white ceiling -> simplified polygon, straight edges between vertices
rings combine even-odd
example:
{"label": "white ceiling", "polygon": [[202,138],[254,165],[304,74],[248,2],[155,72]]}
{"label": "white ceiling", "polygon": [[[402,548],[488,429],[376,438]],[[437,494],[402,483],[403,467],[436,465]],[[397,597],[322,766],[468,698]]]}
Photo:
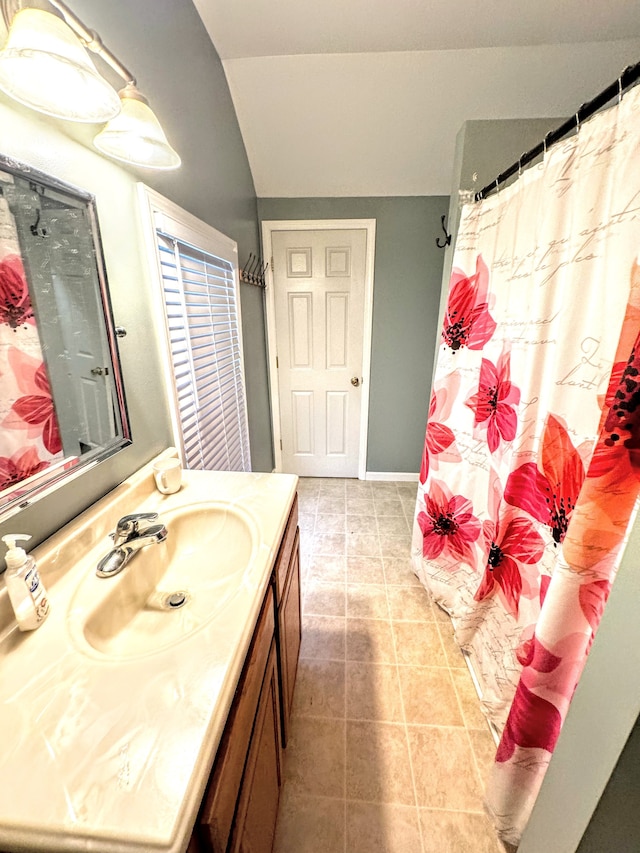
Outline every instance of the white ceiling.
{"label": "white ceiling", "polygon": [[466,119],[517,118],[567,115],[613,80],[626,65],[640,61],[640,0],[499,0],[322,0],[193,0],[223,62],[259,197],[434,195],[449,194],[456,133]]}

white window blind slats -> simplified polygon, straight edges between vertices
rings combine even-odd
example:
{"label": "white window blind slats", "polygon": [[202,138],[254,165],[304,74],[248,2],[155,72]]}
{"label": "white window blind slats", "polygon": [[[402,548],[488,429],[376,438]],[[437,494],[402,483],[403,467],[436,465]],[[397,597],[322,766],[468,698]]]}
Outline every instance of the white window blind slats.
{"label": "white window blind slats", "polygon": [[233,264],[228,260],[211,255],[158,229],[156,231],[170,348],[173,365],[179,417],[182,429],[185,458],[188,467],[212,470],[250,470],[250,462],[238,308]]}

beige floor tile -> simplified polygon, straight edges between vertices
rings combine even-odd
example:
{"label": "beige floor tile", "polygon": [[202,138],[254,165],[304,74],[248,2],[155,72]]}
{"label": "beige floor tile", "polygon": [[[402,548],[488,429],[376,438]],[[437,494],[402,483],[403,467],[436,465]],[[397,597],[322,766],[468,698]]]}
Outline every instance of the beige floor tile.
{"label": "beige floor tile", "polygon": [[399,673],[405,713],[407,723],[441,726],[460,726],[464,725],[452,679],[448,669],[441,667],[400,667]]}
{"label": "beige floor tile", "polygon": [[497,746],[490,730],[487,727],[483,730],[469,730],[469,735],[483,785],[485,787],[494,764],[497,750]]}
{"label": "beige floor tile", "polygon": [[377,516],[397,516],[405,519],[402,503],[397,494],[394,496],[384,493],[378,493],[374,492],[374,505]]}
{"label": "beige floor tile", "polygon": [[347,617],[378,619],[389,620],[389,610],[387,600],[387,590],[385,585],[365,584],[357,584],[347,583],[346,588],[346,611]]}
{"label": "beige floor tile", "polygon": [[364,496],[371,496],[372,492],[371,482],[362,480],[350,479],[346,481],[346,493],[348,498],[350,495],[357,496],[361,495]]}
{"label": "beige floor tile", "polygon": [[373,520],[375,513],[373,497],[363,497],[359,495],[355,496],[351,496],[347,493],[346,504],[346,508],[347,514],[367,517]]}
{"label": "beige floor tile", "polygon": [[348,556],[367,556],[380,557],[380,547],[378,534],[374,532],[364,534],[347,534],[346,539],[346,552]]}
{"label": "beige floor tile", "polygon": [[318,512],[315,517],[315,533],[319,535],[324,534],[331,534],[335,533],[344,534],[346,531],[346,517],[344,513],[322,513]]}
{"label": "beige floor tile", "polygon": [[337,583],[344,583],[346,579],[346,558],[342,555],[338,556],[334,555],[315,555],[310,558],[308,570],[309,574],[319,581]]}
{"label": "beige floor tile", "polygon": [[383,620],[347,618],[347,646],[346,651],[347,659],[368,662],[395,663],[395,658],[391,625],[389,621]]}
{"label": "beige floor tile", "polygon": [[371,480],[370,482],[372,490],[375,494],[384,495],[390,495],[397,496],[398,492],[396,483],[395,481],[375,480]]}
{"label": "beige floor tile", "polygon": [[310,795],[344,798],[345,792],[345,724],[343,720],[314,718],[295,716],[291,718],[291,725],[284,763],[284,777],[293,792]]}
{"label": "beige floor tile", "polygon": [[320,495],[343,496],[346,494],[346,485],[344,479],[336,478],[328,478],[322,480],[319,485],[319,491]]}
{"label": "beige floor tile", "polygon": [[344,718],[345,714],[345,665],[343,661],[302,659],[299,661],[293,700],[293,714],[305,716]]}
{"label": "beige floor tile", "polygon": [[399,536],[389,535],[380,535],[380,548],[383,557],[404,558],[410,558],[411,554],[411,539],[410,535]]}
{"label": "beige floor tile", "polygon": [[308,477],[300,477],[298,481],[298,492],[318,491],[320,486],[318,478]]}
{"label": "beige floor tile", "polygon": [[315,532],[313,536],[311,546],[314,554],[331,555],[344,555],[346,547],[346,537],[344,533],[319,533]]}
{"label": "beige floor tile", "polygon": [[347,841],[346,850],[350,853],[422,853],[418,813],[414,806],[358,802],[347,800]]}
{"label": "beige floor tile", "polygon": [[401,696],[397,668],[394,664],[369,664],[361,662],[349,661],[346,665],[346,714],[349,719],[403,722]]}
{"label": "beige floor tile", "polygon": [[487,730],[488,725],[485,717],[481,709],[479,698],[467,667],[465,669],[459,668],[450,670],[454,684],[460,703],[466,728],[474,729]]}
{"label": "beige floor tile", "polygon": [[342,618],[319,616],[303,614],[300,659],[322,659],[345,660],[346,642],[346,619]]}
{"label": "beige floor tile", "polygon": [[368,535],[377,534],[377,530],[375,517],[348,513],[346,517],[346,532],[350,535]]}
{"label": "beige floor tile", "polygon": [[298,523],[301,533],[313,533],[315,526],[316,513],[307,513],[299,512]]}
{"label": "beige floor tile", "polygon": [[299,493],[299,500],[298,505],[300,514],[316,514],[318,503],[318,492],[303,493]]}
{"label": "beige floor tile", "polygon": [[453,668],[462,668],[468,671],[468,668],[462,652],[454,637],[453,627],[450,619],[445,620],[437,620],[443,647],[446,655],[449,666]]}
{"label": "beige floor tile", "polygon": [[422,826],[424,853],[502,853],[503,849],[500,844],[494,831],[485,815],[465,812],[435,811],[420,808],[420,818]]}
{"label": "beige floor tile", "polygon": [[321,493],[318,497],[316,507],[318,513],[343,514],[346,512],[346,499],[344,495],[324,494]]}
{"label": "beige floor tile", "polygon": [[405,727],[397,724],[359,721],[347,721],[346,795],[348,799],[362,800],[380,803],[384,802],[411,805],[414,801]]}
{"label": "beige floor tile", "polygon": [[416,513],[416,508],[417,504],[416,497],[409,497],[401,496],[401,501],[407,520],[409,523],[411,528],[413,528],[414,520]]}
{"label": "beige floor tile", "polygon": [[392,619],[407,621],[433,621],[433,614],[429,594],[421,587],[408,587],[388,586],[388,593],[389,605]]}
{"label": "beige floor tile", "polygon": [[344,818],[345,804],[342,799],[331,799],[298,794],[292,791],[289,785],[285,784],[281,794],[273,853],[344,853],[345,845],[345,822]]}
{"label": "beige floor tile", "polygon": [[443,667],[447,667],[447,660],[436,624],[428,622],[419,623],[413,622],[392,621],[392,625],[398,662],[400,664],[409,665]]}
{"label": "beige floor tile", "polygon": [[482,791],[466,729],[450,727],[409,726],[408,731],[418,804],[425,807],[482,812]]}
{"label": "beige floor tile", "polygon": [[413,571],[410,557],[399,558],[385,557],[383,559],[384,571],[387,584],[392,585],[409,586],[422,587],[421,583]]}
{"label": "beige floor tile", "polygon": [[328,616],[345,616],[345,584],[337,583],[325,583],[312,578],[307,585],[304,595],[303,608],[303,613]]}
{"label": "beige floor tile", "polygon": [[362,583],[385,584],[385,575],[382,558],[378,557],[360,556],[349,556],[346,558],[347,570],[347,581],[350,583]]}
{"label": "beige floor tile", "polygon": [[378,531],[380,535],[399,536],[405,536],[409,538],[410,528],[404,515],[396,515],[382,516],[378,511],[377,518]]}

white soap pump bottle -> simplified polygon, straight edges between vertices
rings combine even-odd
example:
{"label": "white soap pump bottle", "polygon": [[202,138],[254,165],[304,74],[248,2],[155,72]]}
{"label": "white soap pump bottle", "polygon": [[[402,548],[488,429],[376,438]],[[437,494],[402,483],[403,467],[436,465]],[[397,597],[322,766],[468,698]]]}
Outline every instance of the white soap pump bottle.
{"label": "white soap pump bottle", "polygon": [[19,629],[23,631],[33,630],[43,622],[49,611],[49,603],[47,594],[38,573],[35,561],[32,556],[28,556],[24,550],[15,544],[17,540],[28,541],[32,537],[25,534],[9,534],[1,537],[8,550],[5,556],[6,562],[5,581],[10,600],[15,614]]}

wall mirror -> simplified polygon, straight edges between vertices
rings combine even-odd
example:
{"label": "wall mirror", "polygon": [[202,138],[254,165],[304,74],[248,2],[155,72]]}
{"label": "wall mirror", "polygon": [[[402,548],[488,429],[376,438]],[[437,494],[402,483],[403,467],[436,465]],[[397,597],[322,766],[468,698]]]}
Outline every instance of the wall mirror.
{"label": "wall mirror", "polygon": [[0,154],[0,521],[130,443],[130,431],[117,349],[116,331],[113,323],[94,197]]}

